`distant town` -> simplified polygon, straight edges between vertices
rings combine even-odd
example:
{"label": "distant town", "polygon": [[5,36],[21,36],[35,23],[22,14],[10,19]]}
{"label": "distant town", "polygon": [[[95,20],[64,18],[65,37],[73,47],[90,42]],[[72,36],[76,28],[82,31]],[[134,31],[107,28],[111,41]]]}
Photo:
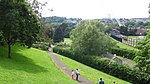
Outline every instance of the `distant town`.
{"label": "distant town", "polygon": [[[114,23],[114,24],[118,23],[120,27],[121,26],[124,26],[126,24],[124,23],[131,22],[135,22],[136,23],[141,22],[145,23],[150,22],[150,20],[147,18],[129,18],[131,19],[123,18],[103,18],[98,20],[101,20],[103,22],[110,23]],[[69,18],[63,17],[53,16],[51,17],[45,17],[45,21],[47,22],[56,23],[54,22],[61,23],[65,23],[63,22],[68,23],[77,23],[83,19],[79,18]]]}

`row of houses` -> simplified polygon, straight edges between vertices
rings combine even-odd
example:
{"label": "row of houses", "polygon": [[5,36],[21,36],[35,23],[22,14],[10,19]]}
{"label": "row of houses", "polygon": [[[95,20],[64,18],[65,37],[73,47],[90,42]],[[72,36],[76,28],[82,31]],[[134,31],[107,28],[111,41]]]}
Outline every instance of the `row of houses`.
{"label": "row of houses", "polygon": [[121,23],[134,22],[142,22],[147,23],[145,22],[150,22],[149,18],[129,18],[131,19],[123,18],[104,18],[99,20],[101,20],[101,21],[109,23],[111,22],[112,23],[118,23],[118,21]]}

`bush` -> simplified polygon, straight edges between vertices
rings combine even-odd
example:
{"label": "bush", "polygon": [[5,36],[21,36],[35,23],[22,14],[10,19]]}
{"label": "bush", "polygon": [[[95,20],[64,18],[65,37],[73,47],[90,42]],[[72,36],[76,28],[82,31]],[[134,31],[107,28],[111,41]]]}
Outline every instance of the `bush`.
{"label": "bush", "polygon": [[124,49],[120,48],[112,48],[112,54],[117,54],[115,55],[121,56],[125,58],[127,58],[133,60],[136,56],[136,54],[137,52],[133,50]]}
{"label": "bush", "polygon": [[42,42],[37,42],[37,43],[32,45],[32,47],[37,48],[43,50],[48,50],[49,44],[50,43]]}
{"label": "bush", "polygon": [[122,65],[108,59],[100,58],[99,58],[95,56],[79,55],[80,54],[76,55],[68,48],[56,47],[53,50],[54,52],[65,56],[80,62],[87,65],[99,70],[111,75],[115,76],[122,79],[130,82],[134,84],[150,84],[150,75],[146,73],[140,72],[134,69],[132,69],[124,65]]}

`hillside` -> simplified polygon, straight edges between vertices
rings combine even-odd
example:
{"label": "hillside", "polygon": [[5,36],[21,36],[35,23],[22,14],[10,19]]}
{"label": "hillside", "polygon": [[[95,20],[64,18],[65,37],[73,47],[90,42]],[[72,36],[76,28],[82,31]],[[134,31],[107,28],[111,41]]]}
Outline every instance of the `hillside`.
{"label": "hillside", "polygon": [[104,79],[102,80],[104,80],[106,84],[113,84],[114,80],[116,83],[117,84],[131,84],[129,82],[122,80],[113,76],[107,74],[103,72],[99,71],[95,69],[85,65],[71,59],[61,55],[56,54],[59,56],[59,57],[65,64],[66,65],[71,69],[74,70],[77,68],[79,69],[81,75],[87,78],[92,81],[96,84],[97,84],[98,81],[100,77]]}
{"label": "hillside", "polygon": [[61,84],[76,84],[76,82],[72,80],[57,68],[47,53],[47,52],[39,50],[32,48],[28,49],[24,47],[16,45],[14,45],[12,51],[12,59],[9,59],[5,56],[7,56],[7,51],[6,47],[0,47],[0,84],[59,84],[61,80]]}

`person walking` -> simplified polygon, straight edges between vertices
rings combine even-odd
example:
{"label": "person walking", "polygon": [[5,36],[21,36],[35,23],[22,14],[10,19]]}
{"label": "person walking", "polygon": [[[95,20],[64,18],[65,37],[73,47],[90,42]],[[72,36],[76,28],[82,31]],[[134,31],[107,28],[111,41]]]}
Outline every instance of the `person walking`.
{"label": "person walking", "polygon": [[72,70],[71,74],[73,81],[74,79],[74,70]]}
{"label": "person walking", "polygon": [[103,81],[101,77],[98,83],[99,84],[104,84],[104,79]]}
{"label": "person walking", "polygon": [[80,73],[78,70],[79,69],[76,69],[76,81],[80,81],[78,80]]}

